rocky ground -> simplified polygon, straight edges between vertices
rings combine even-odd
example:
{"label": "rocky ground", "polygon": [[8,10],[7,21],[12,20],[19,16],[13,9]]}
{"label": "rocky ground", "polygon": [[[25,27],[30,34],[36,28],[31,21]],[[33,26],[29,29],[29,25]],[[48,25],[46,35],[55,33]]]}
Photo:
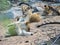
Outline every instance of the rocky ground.
{"label": "rocky ground", "polygon": [[13,36],[5,38],[4,36],[5,30],[3,27],[3,26],[0,22],[0,45],[40,45],[41,43],[41,42],[45,41],[49,41],[51,37],[52,38],[57,37],[55,36],[60,34],[60,16],[54,16],[56,17],[45,18],[47,19],[42,19],[40,22],[36,23],[31,23],[30,27],[30,31],[35,33],[30,36]]}

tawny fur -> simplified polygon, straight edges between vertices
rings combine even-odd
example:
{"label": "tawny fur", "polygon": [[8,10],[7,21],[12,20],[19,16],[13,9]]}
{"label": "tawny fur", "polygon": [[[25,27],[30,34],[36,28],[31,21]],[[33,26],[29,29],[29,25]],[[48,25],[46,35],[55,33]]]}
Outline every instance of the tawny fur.
{"label": "tawny fur", "polygon": [[39,22],[40,20],[40,16],[36,13],[31,15],[30,16],[29,21],[30,23],[35,22]]}
{"label": "tawny fur", "polygon": [[28,10],[28,6],[22,6],[22,8],[23,12],[27,14],[27,16],[29,19],[30,20],[26,21],[27,31],[30,31],[30,23],[37,22],[39,22],[41,20],[40,15],[41,14],[36,13],[32,13],[32,9],[30,7]]}
{"label": "tawny fur", "polygon": [[40,18],[39,14],[36,13],[31,15],[30,14],[29,21],[26,22],[26,23],[28,30],[29,32],[30,30],[30,23],[39,22],[40,22],[41,18]]}

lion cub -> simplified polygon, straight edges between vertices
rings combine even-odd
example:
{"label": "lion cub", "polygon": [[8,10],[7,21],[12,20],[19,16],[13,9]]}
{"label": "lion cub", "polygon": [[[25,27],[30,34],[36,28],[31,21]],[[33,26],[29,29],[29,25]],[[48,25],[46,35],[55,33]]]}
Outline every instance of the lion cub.
{"label": "lion cub", "polygon": [[[27,31],[30,31],[30,23],[37,22],[38,22],[42,19],[41,18],[40,14],[36,13],[37,12],[32,13],[32,12],[34,9],[30,6],[24,3],[22,3],[21,6],[23,13],[25,16],[26,17],[27,17],[26,23],[25,23],[28,29]],[[22,4],[23,4],[23,5],[22,6]]]}

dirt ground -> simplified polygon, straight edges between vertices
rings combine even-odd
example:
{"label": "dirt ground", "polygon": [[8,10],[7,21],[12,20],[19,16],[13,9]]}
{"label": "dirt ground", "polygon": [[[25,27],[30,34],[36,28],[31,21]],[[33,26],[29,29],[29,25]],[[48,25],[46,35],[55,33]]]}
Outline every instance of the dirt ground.
{"label": "dirt ground", "polygon": [[[43,41],[49,41],[51,37],[52,38],[55,37],[55,36],[60,34],[60,27],[59,29],[60,25],[60,16],[56,16],[52,18],[48,18],[44,19],[41,21],[37,23],[31,23],[30,27],[30,31],[35,33],[29,36],[13,36],[5,38],[4,36],[5,32],[5,29],[4,29],[2,24],[0,22],[0,45],[38,45]],[[54,23],[54,24],[53,25],[53,23]]]}

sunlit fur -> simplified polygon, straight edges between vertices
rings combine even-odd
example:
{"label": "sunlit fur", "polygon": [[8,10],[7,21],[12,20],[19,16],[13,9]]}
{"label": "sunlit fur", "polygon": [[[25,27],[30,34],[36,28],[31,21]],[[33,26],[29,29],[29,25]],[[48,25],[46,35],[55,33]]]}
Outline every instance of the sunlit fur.
{"label": "sunlit fur", "polygon": [[30,15],[29,23],[30,21],[30,23],[35,22],[39,22],[40,21],[40,17],[39,14],[35,13],[31,14],[33,15]]}

